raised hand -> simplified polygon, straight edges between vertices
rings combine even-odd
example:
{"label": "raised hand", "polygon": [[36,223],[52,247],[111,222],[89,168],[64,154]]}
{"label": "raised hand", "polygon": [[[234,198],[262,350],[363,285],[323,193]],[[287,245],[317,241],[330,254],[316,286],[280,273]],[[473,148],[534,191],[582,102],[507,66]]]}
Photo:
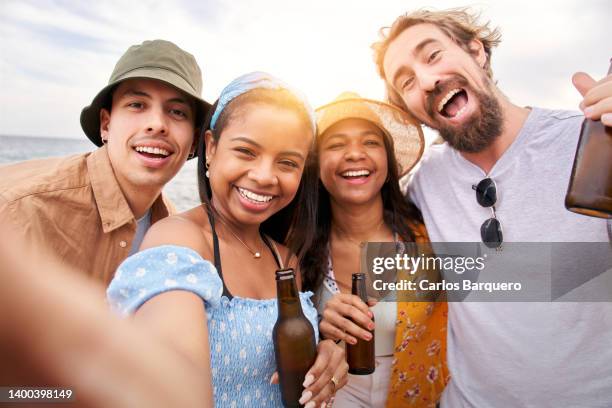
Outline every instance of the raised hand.
{"label": "raised hand", "polygon": [[584,113],[587,118],[595,120],[601,120],[604,125],[608,126],[612,126],[612,75],[609,74],[599,81],[595,81],[589,74],[579,72],[573,75],[572,80],[574,85],[584,98],[580,104],[580,108]]}

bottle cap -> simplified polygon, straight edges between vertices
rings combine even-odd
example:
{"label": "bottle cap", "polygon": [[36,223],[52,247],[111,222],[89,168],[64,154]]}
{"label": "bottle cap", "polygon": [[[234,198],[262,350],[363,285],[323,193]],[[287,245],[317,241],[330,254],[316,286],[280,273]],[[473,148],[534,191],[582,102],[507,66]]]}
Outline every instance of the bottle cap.
{"label": "bottle cap", "polygon": [[283,269],[275,271],[276,276],[276,280],[283,280],[292,279],[295,277],[295,273],[293,268],[286,268],[288,269]]}

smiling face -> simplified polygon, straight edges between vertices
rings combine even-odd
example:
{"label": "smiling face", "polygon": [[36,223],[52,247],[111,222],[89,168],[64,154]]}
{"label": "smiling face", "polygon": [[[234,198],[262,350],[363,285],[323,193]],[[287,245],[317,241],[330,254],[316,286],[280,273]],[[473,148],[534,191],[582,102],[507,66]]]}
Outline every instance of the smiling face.
{"label": "smiling face", "polygon": [[480,42],[474,39],[469,45],[471,54],[462,48],[436,26],[431,24],[417,24],[406,29],[390,43],[384,58],[383,65],[385,77],[389,85],[401,98],[409,111],[424,124],[439,131],[441,136],[455,149],[467,152],[479,152],[489,146],[503,132],[503,118],[501,108],[493,90],[493,86],[482,67],[486,61],[486,55]]}
{"label": "smiling face", "polygon": [[367,203],[378,198],[381,189],[387,178],[388,170],[387,154],[384,142],[384,135],[380,128],[371,122],[363,119],[352,118],[342,120],[329,127],[321,137],[318,143],[319,168],[321,181],[330,195],[332,201],[347,205],[359,205]]}
{"label": "smiling face", "polygon": [[195,108],[192,101],[180,91],[160,81],[149,79],[128,79],[119,84],[113,94],[111,112],[103,108],[100,112],[100,131],[102,139],[106,142],[109,156],[116,177],[124,193],[128,194],[143,191],[159,191],[179,171],[193,147],[195,130],[194,125]]}
{"label": "smiling face", "polygon": [[206,156],[210,164],[209,171],[209,180],[212,193],[212,204],[229,222],[239,225],[253,225],[260,224],[289,204],[295,196],[298,189],[313,136],[310,126],[293,110],[263,103],[247,103],[229,118],[218,139],[214,140],[211,131],[206,132]]}

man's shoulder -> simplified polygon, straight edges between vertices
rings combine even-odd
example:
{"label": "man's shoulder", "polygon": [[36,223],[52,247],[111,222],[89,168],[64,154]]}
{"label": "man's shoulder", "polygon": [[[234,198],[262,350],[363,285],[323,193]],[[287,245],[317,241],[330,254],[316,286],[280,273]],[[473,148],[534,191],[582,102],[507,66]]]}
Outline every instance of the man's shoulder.
{"label": "man's shoulder", "polygon": [[424,154],[421,163],[429,165],[435,164],[440,161],[447,160],[452,153],[452,149],[446,141],[441,143],[437,143],[430,145]]}
{"label": "man's shoulder", "polygon": [[445,141],[444,143],[436,144],[429,146],[422,158],[410,176],[407,185],[407,194],[415,203],[420,208],[422,208],[423,190],[430,187],[439,185],[440,181],[449,179],[448,174],[453,171],[450,167],[452,163],[456,161],[453,158],[453,150]]}
{"label": "man's shoulder", "polygon": [[87,154],[77,155],[55,158],[33,160],[0,166],[0,195],[5,202],[11,202],[34,196],[65,190],[82,188],[89,185],[89,179],[87,171]]}
{"label": "man's shoulder", "polygon": [[413,172],[412,179],[416,178],[420,178],[424,175],[431,176],[447,170],[448,166],[452,159],[453,152],[451,147],[449,147],[448,143],[444,142],[445,143],[436,144],[429,146],[423,156],[419,163]]}
{"label": "man's shoulder", "polygon": [[584,117],[583,113],[576,111],[547,109],[535,107],[532,113],[535,117],[533,124],[528,130],[533,133],[537,133],[542,137],[551,137],[557,140],[564,137],[576,138],[577,134],[576,129],[580,127]]}
{"label": "man's shoulder", "polygon": [[582,112],[572,110],[556,109],[551,109],[536,107],[531,109],[533,109],[539,112],[539,116],[545,120],[555,121],[556,122],[562,121],[581,120],[585,118]]}

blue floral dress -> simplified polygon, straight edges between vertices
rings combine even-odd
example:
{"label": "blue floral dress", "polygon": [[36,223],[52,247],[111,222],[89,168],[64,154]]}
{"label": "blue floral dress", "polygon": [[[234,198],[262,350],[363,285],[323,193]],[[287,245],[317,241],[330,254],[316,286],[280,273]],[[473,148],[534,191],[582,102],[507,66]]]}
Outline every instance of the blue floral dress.
{"label": "blue floral dress", "polygon": [[[272,336],[272,331],[278,314],[276,298],[263,300],[225,296],[223,289],[223,282],[214,265],[189,248],[169,245],[146,249],[130,257],[121,264],[107,291],[107,295],[112,307],[124,315],[133,313],[146,301],[157,295],[170,290],[185,290],[195,293],[204,300],[208,324],[213,390],[216,407],[242,407],[246,406],[269,407],[282,407],[279,385],[269,385],[269,380],[276,368]],[[317,312],[310,299],[312,292],[299,293],[304,314],[311,322],[318,339]]]}

